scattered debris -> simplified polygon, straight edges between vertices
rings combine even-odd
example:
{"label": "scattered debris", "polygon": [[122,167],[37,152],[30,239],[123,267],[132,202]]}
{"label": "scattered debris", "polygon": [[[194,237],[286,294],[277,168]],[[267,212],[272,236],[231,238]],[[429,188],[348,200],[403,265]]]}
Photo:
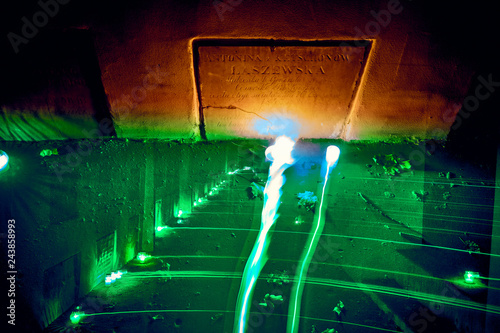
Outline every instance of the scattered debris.
{"label": "scattered debris", "polygon": [[259,199],[263,200],[264,194],[264,187],[254,182],[252,182],[248,188],[246,190],[248,196],[250,200],[256,199],[257,198],[261,198]]}
{"label": "scattered debris", "polygon": [[269,274],[268,277],[267,282],[270,283],[281,286],[290,282],[289,277],[289,276],[285,270],[281,272],[273,273]]}
{"label": "scattered debris", "polygon": [[54,155],[59,155],[57,148],[52,148],[54,149],[45,149],[40,152],[40,156],[43,157]]}
{"label": "scattered debris", "polygon": [[164,320],[164,318],[161,314],[157,314],[159,315],[156,315],[151,318],[153,321],[160,320]]}
{"label": "scattered debris", "polygon": [[385,193],[384,191],[384,196],[387,198],[393,198],[395,197],[394,193],[386,191]]}
{"label": "scattered debris", "polygon": [[403,170],[407,170],[411,169],[411,164],[408,160],[404,160],[398,157],[396,157],[392,154],[386,155],[379,154],[374,156],[373,159],[376,164],[382,166],[384,170],[385,174],[393,176],[400,173]]}
{"label": "scattered debris", "polygon": [[298,225],[299,225],[305,222],[302,216],[300,215],[298,216],[296,216],[294,220],[294,223]]}
{"label": "scattered debris", "polygon": [[282,304],[284,300],[282,295],[277,295],[269,294],[269,293],[265,295],[264,299],[273,302],[273,304]]}
{"label": "scattered debris", "polygon": [[459,238],[465,247],[465,251],[466,249],[471,255],[473,252],[477,253],[481,253],[479,245],[473,241],[469,240],[465,240],[465,242],[460,236]]}
{"label": "scattered debris", "polygon": [[448,203],[444,203],[439,205],[434,206],[434,209],[437,210],[446,209],[448,207],[447,204]]}
{"label": "scattered debris", "polygon": [[275,306],[280,305],[282,304],[284,300],[282,296],[283,295],[278,295],[266,294],[262,302],[259,303],[259,306],[262,307],[269,309],[268,311],[273,311],[275,307]]}
{"label": "scattered debris", "polygon": [[423,200],[429,193],[427,191],[421,190],[417,192],[416,191],[412,191],[412,197],[418,201],[423,201]]}
{"label": "scattered debris", "polygon": [[448,179],[448,180],[456,177],[454,173],[450,172],[440,172],[439,175],[439,177],[445,178]]}
{"label": "scattered debris", "polygon": [[222,318],[224,314],[222,313],[218,313],[212,316],[211,317],[211,322],[212,324],[216,322]]}
{"label": "scattered debris", "polygon": [[298,205],[299,209],[301,207],[305,207],[306,210],[314,212],[316,204],[318,199],[314,194],[313,192],[309,191],[304,191],[306,192],[296,194],[296,196],[299,200]]}
{"label": "scattered debris", "polygon": [[448,200],[451,196],[451,193],[450,192],[447,192],[443,193],[443,198],[444,200]]}
{"label": "scattered debris", "polygon": [[[321,332],[322,333],[337,333],[339,332],[332,328],[328,328]],[[312,325],[311,329],[311,333],[317,333],[319,332],[316,326],[314,325]]]}
{"label": "scattered debris", "polygon": [[333,312],[338,313],[336,314],[340,316],[342,311],[344,307],[344,305],[342,301],[339,301],[333,310]]}

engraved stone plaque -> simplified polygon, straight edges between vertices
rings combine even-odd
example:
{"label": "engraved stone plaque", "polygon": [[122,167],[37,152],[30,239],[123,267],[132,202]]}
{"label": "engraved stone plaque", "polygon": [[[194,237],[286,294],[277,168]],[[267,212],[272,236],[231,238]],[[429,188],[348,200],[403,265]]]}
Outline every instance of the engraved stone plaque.
{"label": "engraved stone plaque", "polygon": [[198,45],[198,86],[200,94],[200,115],[203,128],[208,139],[215,139],[231,137],[268,137],[277,133],[280,127],[290,126],[290,120],[299,128],[298,136],[310,138],[335,138],[339,137],[348,116],[364,66],[367,46],[345,45],[340,46],[299,44],[301,45],[246,46],[230,45]]}

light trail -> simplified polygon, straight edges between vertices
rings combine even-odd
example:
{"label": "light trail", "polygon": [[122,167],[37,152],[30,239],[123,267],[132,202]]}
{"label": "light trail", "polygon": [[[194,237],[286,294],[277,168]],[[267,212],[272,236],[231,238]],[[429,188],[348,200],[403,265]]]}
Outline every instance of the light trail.
{"label": "light trail", "polygon": [[[235,312],[230,310],[206,309],[202,309],[198,310],[194,309],[160,309],[154,310],[138,310],[124,311],[106,312],[86,314],[82,315],[82,317],[101,316],[106,316],[135,314],[154,313],[221,313],[230,314]],[[305,319],[312,320],[317,322],[340,323],[344,325],[367,328],[372,329],[377,331],[381,331],[395,333],[400,333],[400,331],[397,331],[379,327],[351,322],[332,320],[321,318],[305,317],[301,317]],[[283,314],[272,313],[268,315],[275,316],[286,316]],[[250,312],[250,314],[254,314],[258,315],[262,313],[258,312]]]}
{"label": "light trail", "polygon": [[[124,278],[125,280],[159,278],[207,278],[234,279],[243,277],[241,272],[202,271],[152,271],[150,272],[129,272]],[[362,266],[328,263],[312,261],[310,262],[314,264],[320,264],[328,266],[369,271],[387,274],[406,276],[411,276],[417,278],[433,280],[437,281],[450,282],[450,280],[422,274],[410,273],[400,271],[396,271],[384,269],[371,268]],[[215,256],[183,256],[181,257],[192,258],[196,257],[201,259],[208,258],[219,258]],[[500,280],[500,279],[480,276],[479,279],[496,280]],[[244,257],[224,257],[224,259],[247,259]],[[285,260],[275,259],[275,261],[286,262],[296,262],[293,260]],[[500,290],[500,289],[488,286],[484,286],[485,289],[489,289]],[[294,278],[290,278],[291,282],[298,281]],[[305,284],[310,283],[306,279]],[[266,278],[257,278],[259,279],[266,280]]]}
{"label": "light trail", "polygon": [[[391,287],[337,280],[318,278],[305,278],[305,283],[309,284],[322,286],[330,288],[339,288],[367,292],[379,293],[398,297],[409,298],[421,301],[438,303],[442,305],[446,305],[500,315],[500,306],[488,305],[475,302],[469,300],[426,293],[418,291],[412,291]],[[172,312],[220,312],[231,313],[234,311],[222,310],[209,310],[205,309],[201,310],[189,309],[159,309],[153,310],[124,311],[83,314],[84,317],[104,315],[129,314],[136,313],[149,313]],[[233,277],[236,277],[234,272],[218,272],[217,276],[225,275]],[[314,318],[318,320],[330,322],[338,322],[333,320]],[[205,278],[211,276],[198,274],[197,277],[201,277]],[[131,277],[124,277],[125,280]],[[359,327],[360,324],[353,324]],[[309,318],[301,316],[300,318]]]}
{"label": "light trail", "polygon": [[328,177],[332,168],[336,166],[341,151],[335,146],[329,146],[327,149],[326,158],[327,164],[323,184],[318,214],[318,217],[314,231],[309,241],[309,245],[304,255],[303,254],[302,264],[298,267],[296,275],[298,276],[297,280],[292,289],[292,293],[290,301],[287,325],[287,332],[298,333],[299,325],[301,302],[304,285],[301,280],[306,277],[307,273],[312,257],[312,255],[315,251],[320,237],[324,227],[324,221],[322,221],[323,209],[323,205],[326,186],[328,182]]}
{"label": "light trail", "polygon": [[281,189],[285,181],[283,173],[294,161],[291,155],[295,142],[287,136],[279,136],[276,140],[274,144],[266,149],[266,158],[271,161],[268,178],[263,195],[264,202],[261,221],[261,227],[252,251],[245,266],[236,305],[236,312],[234,328],[234,333],[244,333],[247,325],[249,309],[249,302],[253,293],[256,281],[260,273],[268,258],[267,251],[269,244],[268,233],[278,217],[277,211],[280,205]]}
{"label": "light trail", "polygon": [[[364,237],[351,235],[331,234],[323,234],[323,236],[329,237],[333,237],[349,239],[355,239],[371,241],[382,242],[393,244],[397,244],[418,247],[422,247],[439,249],[456,252],[469,253],[468,250],[446,247],[427,244],[419,244],[415,243],[392,240],[377,238]],[[170,228],[173,229],[178,229],[201,230],[216,230],[239,231],[250,231],[257,232],[257,229],[241,228],[223,228],[201,227],[195,227],[191,228],[187,227],[185,228]],[[275,230],[274,233],[306,234],[308,234],[307,232],[295,231],[285,231]],[[476,252],[473,254],[480,255],[484,255],[492,257],[500,257],[500,254],[496,254],[483,252]]]}

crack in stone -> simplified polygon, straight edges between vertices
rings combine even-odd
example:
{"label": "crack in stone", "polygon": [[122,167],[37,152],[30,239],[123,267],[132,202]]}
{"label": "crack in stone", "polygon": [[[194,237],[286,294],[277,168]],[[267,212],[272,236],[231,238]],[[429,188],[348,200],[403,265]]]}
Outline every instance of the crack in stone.
{"label": "crack in stone", "polygon": [[210,105],[202,107],[202,109],[206,109],[210,108],[217,109],[236,109],[244,112],[247,113],[253,114],[264,120],[268,121],[270,123],[272,122],[268,119],[264,117],[263,117],[257,113],[252,111],[245,110],[239,107],[233,105],[225,106],[213,106]]}

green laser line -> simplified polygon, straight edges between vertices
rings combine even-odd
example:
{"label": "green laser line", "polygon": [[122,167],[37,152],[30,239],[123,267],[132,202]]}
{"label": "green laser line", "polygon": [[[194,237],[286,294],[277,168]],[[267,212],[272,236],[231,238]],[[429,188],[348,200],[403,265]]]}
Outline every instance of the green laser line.
{"label": "green laser line", "polygon": [[[433,302],[469,309],[496,314],[500,314],[500,306],[485,305],[471,301],[436,295],[415,291],[404,290],[396,288],[345,281],[320,278],[304,278],[304,283],[306,284],[317,285],[325,287],[330,287],[367,292],[372,292],[390,295],[397,297],[411,298],[417,300]],[[237,278],[241,277],[241,274],[232,272],[221,272],[216,277],[226,277]],[[208,272],[195,272],[198,274],[186,274],[185,277],[193,277],[204,278],[215,277],[205,273]],[[122,279],[126,279],[133,278],[127,275],[135,273],[129,273]],[[294,282],[299,280],[295,279]],[[299,318],[301,318],[299,313]]]}
{"label": "green laser line", "polygon": [[[337,267],[358,269],[385,273],[396,274],[400,275],[431,279],[436,280],[446,281],[446,279],[439,278],[428,275],[419,274],[413,273],[409,273],[401,271],[396,271],[384,269],[373,268],[362,266],[351,265],[331,263],[315,261],[310,262],[314,264],[319,264]],[[186,255],[181,256],[157,256],[157,258],[188,258],[211,259],[247,259],[247,257],[229,256],[208,256]],[[270,261],[285,262],[295,262],[295,260],[287,259],[273,259]],[[171,271],[171,274],[176,274],[176,271]],[[136,274],[138,273],[128,273],[130,274]]]}
{"label": "green laser line", "polygon": [[399,297],[412,298],[418,300],[436,302],[453,306],[497,314],[500,314],[500,306],[489,305],[488,307],[485,305],[470,301],[424,293],[416,291],[410,291],[402,292],[401,289],[396,288],[363,284],[364,283],[349,282],[337,280],[321,279],[308,279],[309,284],[355,290],[366,292],[373,292],[386,294]]}
{"label": "green laser line", "polygon": [[[202,309],[198,310],[194,309],[177,309],[179,310],[171,309],[159,309],[155,310],[132,310],[128,311],[106,312],[86,314],[82,315],[82,317],[100,316],[111,315],[130,314],[153,313],[225,313],[227,314],[236,312],[233,310],[224,310]],[[340,323],[346,325],[368,328],[381,331],[399,333],[401,332],[392,330],[369,325],[367,325],[350,322],[325,319],[322,318],[306,317],[305,316],[300,318],[316,321],[328,322],[333,323]],[[279,316],[284,317],[284,314],[270,313],[269,316]],[[259,312],[251,311],[250,314],[254,314],[259,315],[263,313]]]}
{"label": "green laser line", "polygon": [[[418,244],[414,243],[383,239],[365,237],[348,235],[332,234],[323,234],[323,236],[332,237],[355,239],[382,242],[397,244],[413,246],[417,246],[431,248],[441,249],[445,250],[466,253],[470,252],[467,250],[458,249],[446,247],[427,244]],[[193,228],[181,227],[184,229],[214,230],[240,231],[253,231],[257,232],[260,231],[256,229],[234,228],[221,228],[201,227]],[[308,234],[307,232],[293,231],[275,230],[274,233],[297,234]],[[474,252],[474,254],[480,255],[484,255],[494,257],[500,257],[500,254],[495,254],[483,252]],[[178,228],[171,228],[173,229],[182,229]]]}
{"label": "green laser line", "polygon": [[306,319],[314,321],[320,321],[334,323],[339,323],[343,325],[348,325],[355,326],[377,330],[388,332],[401,333],[401,331],[397,331],[389,329],[367,325],[350,322],[343,321],[333,320],[324,319],[311,317],[301,316],[302,319]]}
{"label": "green laser line", "polygon": [[128,311],[106,312],[86,314],[82,316],[87,317],[93,316],[110,315],[129,314],[142,313],[163,313],[184,312],[188,313],[192,312],[201,313],[234,313],[234,311],[226,310],[211,310],[205,309],[201,310],[187,309],[155,309],[151,310],[132,310]]}
{"label": "green laser line", "polygon": [[[241,278],[243,272],[230,272],[208,271],[173,271],[162,273],[157,273],[161,271],[154,272],[132,272],[125,275],[122,279],[126,280],[130,279],[163,278],[167,277],[170,278],[228,278],[232,279],[237,278]],[[397,274],[407,276],[411,276],[440,281],[449,282],[450,280],[420,274],[408,273],[372,268],[368,268],[360,266],[346,265],[328,263],[324,265],[337,266],[344,268],[350,268],[361,269],[386,273]],[[318,280],[329,281],[328,279],[320,278],[307,278],[304,283],[311,283],[310,281]],[[485,285],[485,289],[499,290],[499,288],[490,287]],[[493,278],[479,277],[483,279],[500,280],[500,279]],[[292,283],[299,279],[291,278]],[[267,278],[259,277],[258,280],[264,280]],[[324,285],[329,285],[326,281]],[[372,287],[376,289],[376,286]]]}

